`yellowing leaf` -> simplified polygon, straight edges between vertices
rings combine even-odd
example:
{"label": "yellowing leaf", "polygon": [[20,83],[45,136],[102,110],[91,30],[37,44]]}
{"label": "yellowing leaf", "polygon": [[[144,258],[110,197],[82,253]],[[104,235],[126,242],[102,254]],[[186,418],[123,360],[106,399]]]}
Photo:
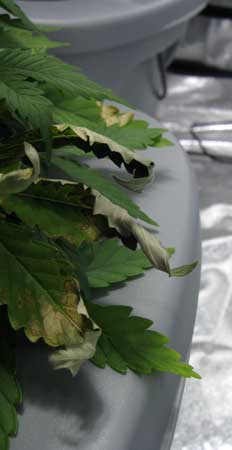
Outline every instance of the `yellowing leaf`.
{"label": "yellowing leaf", "polygon": [[97,101],[97,105],[100,109],[100,115],[108,127],[118,124],[121,128],[122,127],[128,124],[134,117],[134,113],[130,111],[128,112],[120,112],[120,111],[116,106],[112,105],[108,105],[104,103]]}
{"label": "yellowing leaf", "polygon": [[84,240],[95,240],[101,236],[101,232],[97,225],[96,220],[92,215],[92,210],[91,203],[93,202],[91,194],[80,185],[67,184],[63,185],[60,183],[39,181],[24,192],[8,196],[4,198],[2,205],[5,210],[14,212],[20,220],[32,228],[37,226],[45,232],[50,237],[58,237],[62,236],[79,245]]}
{"label": "yellowing leaf", "polygon": [[43,303],[40,307],[40,320],[31,320],[25,329],[25,333],[30,341],[35,342],[40,338],[43,338],[46,343],[51,346],[55,346],[75,344],[82,341],[82,335],[84,328],[84,316],[80,312],[80,307],[79,303],[81,302],[79,291],[79,287],[76,280],[67,280],[65,283],[65,292],[60,302],[63,311],[58,310],[50,303]]}

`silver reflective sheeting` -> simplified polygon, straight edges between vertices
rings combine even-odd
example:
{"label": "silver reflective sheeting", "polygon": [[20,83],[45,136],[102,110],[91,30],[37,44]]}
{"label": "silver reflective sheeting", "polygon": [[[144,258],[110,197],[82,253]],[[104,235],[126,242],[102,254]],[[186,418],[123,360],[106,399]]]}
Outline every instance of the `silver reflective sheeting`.
{"label": "silver reflective sheeting", "polygon": [[[219,79],[207,77],[176,75],[169,74],[169,94],[158,110],[158,118],[174,132],[181,141],[187,151],[193,152],[190,157],[197,176],[200,193],[201,223],[202,231],[202,276],[198,310],[190,361],[203,377],[202,382],[187,381],[173,444],[171,450],[232,450],[232,158],[232,79]],[[207,141],[207,150],[220,160],[215,160],[202,154],[202,141]],[[226,148],[227,162],[223,162]],[[194,127],[195,133],[191,133]]]}

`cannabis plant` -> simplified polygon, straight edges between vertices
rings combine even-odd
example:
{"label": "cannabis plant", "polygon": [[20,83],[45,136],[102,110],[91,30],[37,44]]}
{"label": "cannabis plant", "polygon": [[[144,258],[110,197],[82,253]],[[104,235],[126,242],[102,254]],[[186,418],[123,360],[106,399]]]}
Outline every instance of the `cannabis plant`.
{"label": "cannabis plant", "polygon": [[[188,364],[181,362],[180,355],[167,346],[168,338],[150,329],[151,320],[133,316],[131,308],[117,305],[103,306],[92,299],[97,289],[109,289],[116,284],[141,274],[147,269],[162,270],[169,276],[182,276],[192,272],[196,263],[171,270],[170,260],[173,250],[164,247],[153,232],[158,225],[130,199],[129,190],[140,191],[153,180],[153,162],[142,157],[142,150],[149,146],[160,147],[169,144],[163,136],[163,130],[149,127],[146,122],[135,119],[133,113],[126,108],[121,111],[109,101],[123,102],[109,91],[88,80],[80,71],[49,54],[49,49],[62,44],[51,41],[32,23],[12,0],[0,0],[1,11],[0,20],[0,310],[0,449],[7,450],[9,437],[17,432],[17,407],[22,400],[19,384],[16,380],[16,365],[14,359],[15,340],[18,332],[23,331],[29,340],[34,343],[41,339],[53,349],[48,359],[55,369],[68,369],[75,376],[82,363],[89,360],[101,369],[107,365],[122,374],[129,369],[139,374],[149,374],[154,371],[166,371],[186,377],[199,377]],[[95,159],[107,159],[108,169],[114,165],[128,172],[128,177],[104,175],[98,165],[93,168]],[[141,224],[150,224],[151,232]]]}

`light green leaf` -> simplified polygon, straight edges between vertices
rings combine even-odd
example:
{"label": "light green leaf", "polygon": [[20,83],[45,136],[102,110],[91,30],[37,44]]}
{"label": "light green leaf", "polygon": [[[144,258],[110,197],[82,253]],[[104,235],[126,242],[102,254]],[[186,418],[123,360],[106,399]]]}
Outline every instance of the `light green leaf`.
{"label": "light green leaf", "polygon": [[80,185],[67,185],[63,186],[59,183],[39,182],[26,191],[17,195],[13,195],[6,197],[2,203],[3,208],[8,211],[14,212],[23,222],[29,226],[38,227],[44,231],[50,237],[57,237],[62,236],[66,238],[71,242],[79,244],[84,240],[94,240],[100,237],[101,233],[97,226],[97,222],[92,213],[92,207],[94,200],[93,196]]}
{"label": "light green leaf", "polygon": [[[9,22],[9,26],[0,29],[0,46],[3,50],[3,48],[23,48],[21,49],[31,48],[37,50],[43,50],[47,49],[67,46],[67,44],[59,42],[52,41],[48,39],[45,35],[33,35],[31,31],[18,28],[18,27],[14,26],[14,21]],[[0,18],[0,27],[1,25],[1,16]]]}
{"label": "light green leaf", "polygon": [[187,275],[191,273],[198,265],[198,261],[195,262],[191,264],[187,265],[186,265],[172,269],[171,272],[171,276],[176,277],[182,277]]}
{"label": "light green leaf", "polygon": [[92,318],[102,329],[102,336],[98,339],[97,351],[92,360],[93,363],[102,368],[108,364],[113,369],[121,373],[126,373],[128,368],[140,374],[149,374],[155,371],[168,372],[182,376],[187,378],[191,377],[200,378],[191,366],[181,361],[181,357],[177,352],[166,346],[168,338],[154,331],[148,330],[152,323],[151,321],[140,317],[130,316],[131,309],[124,306],[102,306],[90,303],[88,306],[88,311]]}
{"label": "light green leaf", "polygon": [[[63,159],[64,158],[53,157],[52,162],[53,164],[50,169],[50,175],[53,168],[59,169],[59,176],[53,178],[68,179],[75,182],[81,183],[101,193],[107,197],[113,204],[118,205],[127,210],[129,214],[133,217],[138,218],[148,223],[154,225],[158,225],[143,212],[140,209],[126,194],[113,183],[108,179],[104,177],[98,172],[93,170],[86,166],[74,163],[74,162]],[[48,171],[47,178],[51,178]]]}
{"label": "light green leaf", "polygon": [[37,152],[31,144],[25,142],[24,146],[26,155],[32,165],[32,168],[28,168],[16,170],[3,174],[0,173],[0,196],[5,196],[26,190],[38,177],[40,172],[40,163],[39,156]]}
{"label": "light green leaf", "polygon": [[175,146],[173,145],[175,144],[168,139],[163,137],[157,142],[156,147],[159,148],[166,147]]}

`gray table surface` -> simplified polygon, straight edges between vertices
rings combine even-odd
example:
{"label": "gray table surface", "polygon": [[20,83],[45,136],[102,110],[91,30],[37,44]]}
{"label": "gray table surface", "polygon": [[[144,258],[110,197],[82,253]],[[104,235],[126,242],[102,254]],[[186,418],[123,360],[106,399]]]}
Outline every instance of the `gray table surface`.
{"label": "gray table surface", "polygon": [[[23,410],[19,420],[20,424],[18,436],[11,441],[11,450],[153,450],[168,449],[172,438],[179,406],[181,386],[180,378],[173,375],[165,374],[143,377],[130,372],[125,376],[118,375],[109,368],[102,370],[88,363],[81,370],[78,376],[74,378],[66,371],[52,371],[47,361],[47,349],[42,345],[33,346],[23,339],[19,343],[19,377],[23,386],[24,396]],[[199,237],[198,200],[194,178],[185,155],[178,145],[168,148],[147,150],[143,155],[153,159],[156,164],[156,182],[143,193],[134,196],[143,209],[160,223],[160,237],[166,246],[174,246],[178,249],[173,259],[173,265],[185,264],[199,258]],[[184,279],[169,279],[165,274],[152,270],[139,279],[130,282],[104,295],[102,299],[103,303],[128,304],[133,306],[135,313],[154,320],[155,329],[170,336],[172,346],[187,358],[191,341],[196,311],[199,283],[199,269]],[[153,126],[155,122],[143,114],[138,117],[147,117]],[[199,382],[192,379],[191,383]]]}

